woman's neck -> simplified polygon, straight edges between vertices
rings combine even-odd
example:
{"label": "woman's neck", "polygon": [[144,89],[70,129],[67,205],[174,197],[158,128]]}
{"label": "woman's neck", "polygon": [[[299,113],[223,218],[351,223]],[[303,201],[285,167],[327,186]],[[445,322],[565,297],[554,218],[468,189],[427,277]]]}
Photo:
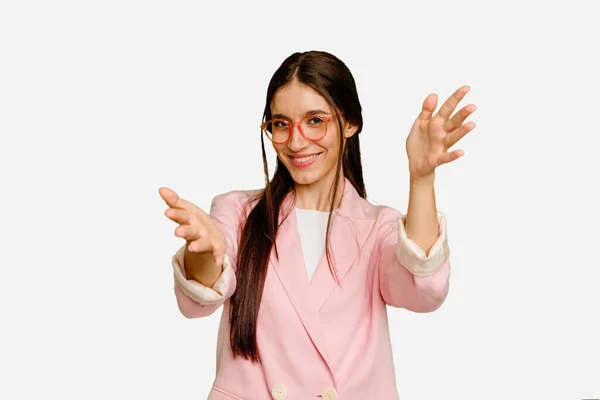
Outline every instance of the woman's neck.
{"label": "woman's neck", "polygon": [[[295,207],[301,209],[323,211],[330,211],[330,201],[333,194],[332,185],[324,180],[312,184],[306,185],[295,184]],[[344,177],[340,176],[338,183],[338,189],[336,199],[334,203],[334,210],[338,208],[344,191],[345,181]]]}

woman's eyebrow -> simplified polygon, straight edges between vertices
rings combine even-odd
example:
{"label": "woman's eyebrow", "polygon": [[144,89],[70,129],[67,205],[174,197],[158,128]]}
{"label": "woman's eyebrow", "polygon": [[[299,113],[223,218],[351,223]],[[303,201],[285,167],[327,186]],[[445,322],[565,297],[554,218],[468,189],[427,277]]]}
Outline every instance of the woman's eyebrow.
{"label": "woman's eyebrow", "polygon": [[[304,117],[315,115],[329,115],[330,113],[326,111],[318,109],[314,109],[316,110],[310,110],[304,113]],[[285,119],[289,120],[291,119],[283,114],[273,114],[271,119]]]}

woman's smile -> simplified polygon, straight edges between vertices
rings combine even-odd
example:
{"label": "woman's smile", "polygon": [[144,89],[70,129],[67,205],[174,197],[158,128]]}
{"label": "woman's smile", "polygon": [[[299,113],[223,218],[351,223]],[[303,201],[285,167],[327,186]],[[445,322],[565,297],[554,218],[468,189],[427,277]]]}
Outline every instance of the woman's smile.
{"label": "woman's smile", "polygon": [[291,160],[292,165],[297,168],[305,168],[313,164],[321,153],[314,153],[310,154],[303,154],[291,155],[289,156]]}

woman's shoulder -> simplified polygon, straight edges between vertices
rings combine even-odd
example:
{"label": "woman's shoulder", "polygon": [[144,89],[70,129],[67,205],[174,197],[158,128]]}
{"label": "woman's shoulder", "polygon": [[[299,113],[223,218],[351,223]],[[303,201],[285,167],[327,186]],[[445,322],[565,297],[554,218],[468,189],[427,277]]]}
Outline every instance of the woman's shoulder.
{"label": "woman's shoulder", "polygon": [[264,189],[239,189],[237,190],[232,190],[215,195],[212,200],[211,209],[232,209],[241,210],[252,206],[258,199],[262,193]]}
{"label": "woman's shoulder", "polygon": [[238,189],[236,190],[232,190],[215,195],[214,199],[222,200],[226,199],[233,200],[248,200],[256,197],[262,193],[264,189]]}
{"label": "woman's shoulder", "polygon": [[372,219],[376,220],[379,224],[393,223],[397,222],[399,218],[403,217],[403,214],[399,210],[392,206],[388,205],[380,204],[372,200],[362,199],[362,207],[366,218]]}

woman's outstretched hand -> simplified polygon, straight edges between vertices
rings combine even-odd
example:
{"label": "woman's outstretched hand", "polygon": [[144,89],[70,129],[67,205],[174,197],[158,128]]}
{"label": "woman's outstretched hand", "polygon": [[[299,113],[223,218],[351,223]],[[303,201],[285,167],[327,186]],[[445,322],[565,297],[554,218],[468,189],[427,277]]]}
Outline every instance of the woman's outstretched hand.
{"label": "woman's outstretched hand", "polygon": [[469,132],[475,128],[475,123],[471,121],[463,125],[466,118],[476,110],[474,103],[464,107],[452,116],[458,104],[470,89],[466,84],[460,88],[451,96],[445,102],[435,116],[431,116],[436,109],[438,99],[436,94],[429,94],[424,101],[422,111],[415,121],[408,136],[406,143],[406,149],[409,162],[409,168],[411,183],[427,179],[433,179],[435,168],[441,165],[454,161],[465,153],[461,150],[447,151]]}
{"label": "woman's outstretched hand", "polygon": [[175,230],[175,236],[180,237],[186,240],[186,250],[192,253],[202,253],[205,255],[212,253],[216,264],[222,265],[224,261],[224,257],[226,250],[226,240],[223,234],[214,223],[208,214],[194,204],[181,198],[172,190],[162,186],[159,190],[160,195],[170,208],[165,211],[165,215],[170,219],[179,224]]}

